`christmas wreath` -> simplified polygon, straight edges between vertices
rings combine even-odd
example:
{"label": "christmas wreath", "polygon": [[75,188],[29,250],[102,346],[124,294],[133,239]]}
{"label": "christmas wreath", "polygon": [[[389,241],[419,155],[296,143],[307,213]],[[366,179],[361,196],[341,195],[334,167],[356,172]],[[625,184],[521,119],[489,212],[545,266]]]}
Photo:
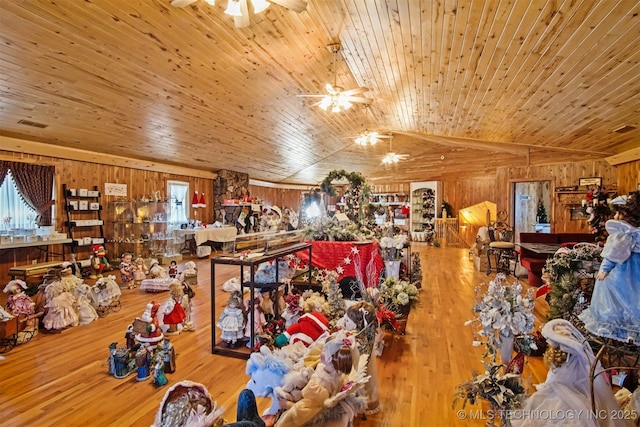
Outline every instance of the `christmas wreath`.
{"label": "christmas wreath", "polygon": [[332,170],[325,179],[321,182],[320,187],[322,190],[330,196],[336,196],[336,190],[332,183],[334,181],[342,179],[347,179],[352,188],[356,188],[360,186],[365,182],[365,178],[361,173],[357,172],[348,172],[344,170]]}

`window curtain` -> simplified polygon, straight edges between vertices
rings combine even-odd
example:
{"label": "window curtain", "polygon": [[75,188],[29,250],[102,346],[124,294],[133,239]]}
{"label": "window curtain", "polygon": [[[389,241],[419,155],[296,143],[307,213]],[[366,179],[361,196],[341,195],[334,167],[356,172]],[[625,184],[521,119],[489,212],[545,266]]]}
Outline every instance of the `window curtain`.
{"label": "window curtain", "polygon": [[37,212],[36,223],[41,226],[50,226],[52,221],[51,208],[53,203],[52,196],[55,168],[52,166],[44,166],[32,164],[15,162],[11,162],[10,168],[17,187],[25,203]]}
{"label": "window curtain", "polygon": [[9,162],[0,160],[0,185],[1,187],[3,183],[7,173],[9,169]]}

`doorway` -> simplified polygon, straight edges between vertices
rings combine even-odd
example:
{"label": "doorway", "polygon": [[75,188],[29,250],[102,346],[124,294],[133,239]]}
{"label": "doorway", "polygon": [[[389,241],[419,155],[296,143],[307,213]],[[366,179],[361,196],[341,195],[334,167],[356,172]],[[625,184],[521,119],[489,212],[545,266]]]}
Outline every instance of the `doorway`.
{"label": "doorway", "polygon": [[[537,181],[515,182],[513,186],[514,216],[514,237],[516,242],[520,242],[519,235],[522,232],[541,232],[550,233],[551,211],[551,181]],[[546,213],[546,223],[544,217]]]}

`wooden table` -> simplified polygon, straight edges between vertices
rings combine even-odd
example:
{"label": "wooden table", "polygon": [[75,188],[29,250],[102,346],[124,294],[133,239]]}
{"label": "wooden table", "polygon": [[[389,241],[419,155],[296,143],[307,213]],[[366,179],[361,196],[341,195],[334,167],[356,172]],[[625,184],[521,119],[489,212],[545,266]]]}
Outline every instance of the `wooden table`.
{"label": "wooden table", "polygon": [[561,246],[561,244],[541,243],[517,243],[517,245],[524,249],[528,250],[537,254],[547,255],[549,257],[554,255]]}

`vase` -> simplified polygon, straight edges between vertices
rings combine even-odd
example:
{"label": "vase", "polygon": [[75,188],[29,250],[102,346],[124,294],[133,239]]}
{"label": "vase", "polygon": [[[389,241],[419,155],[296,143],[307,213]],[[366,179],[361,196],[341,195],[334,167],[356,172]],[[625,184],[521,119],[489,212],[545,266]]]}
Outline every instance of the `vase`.
{"label": "vase", "polygon": [[397,260],[394,260],[390,261],[385,261],[385,278],[389,279],[390,278],[392,277],[398,280],[399,280],[400,270],[400,265],[401,261]]}
{"label": "vase", "polygon": [[514,336],[510,334],[506,336],[501,334],[500,337],[500,351],[501,363],[505,366],[509,364],[512,359],[513,352]]}

